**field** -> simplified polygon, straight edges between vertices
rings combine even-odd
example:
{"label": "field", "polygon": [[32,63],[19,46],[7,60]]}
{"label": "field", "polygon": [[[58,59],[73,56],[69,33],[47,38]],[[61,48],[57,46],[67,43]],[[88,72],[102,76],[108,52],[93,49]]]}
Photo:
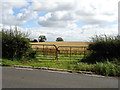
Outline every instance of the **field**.
{"label": "field", "polygon": [[45,42],[33,43],[30,44],[53,44],[57,46],[89,46],[87,45],[91,42],[68,42],[62,41],[64,42]]}
{"label": "field", "polygon": [[84,53],[84,50],[85,52],[87,48],[86,48],[90,42],[40,42],[38,43],[31,43],[32,45],[32,47],[34,50],[47,52],[52,53],[56,53],[57,48],[59,52],[61,54],[79,54]]}
{"label": "field", "polygon": [[[42,42],[38,43],[30,43],[32,44],[32,48],[37,51],[40,51],[42,56],[43,55],[46,57],[45,55],[50,56],[62,57],[62,58],[67,56],[68,57],[75,59],[77,57],[78,58],[82,57],[79,55],[84,55],[88,52],[89,52],[87,49],[89,42]],[[40,52],[39,55],[40,57]],[[64,56],[61,56],[62,55]]]}

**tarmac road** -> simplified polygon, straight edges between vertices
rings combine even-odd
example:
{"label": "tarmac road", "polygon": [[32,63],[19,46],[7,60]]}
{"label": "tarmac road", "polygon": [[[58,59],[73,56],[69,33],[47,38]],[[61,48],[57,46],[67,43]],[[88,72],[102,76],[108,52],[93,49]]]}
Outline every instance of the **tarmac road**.
{"label": "tarmac road", "polygon": [[5,88],[118,88],[118,79],[113,77],[102,77],[90,76],[79,74],[71,73],[55,72],[45,70],[33,69],[16,68],[12,67],[3,67],[2,70],[2,87]]}

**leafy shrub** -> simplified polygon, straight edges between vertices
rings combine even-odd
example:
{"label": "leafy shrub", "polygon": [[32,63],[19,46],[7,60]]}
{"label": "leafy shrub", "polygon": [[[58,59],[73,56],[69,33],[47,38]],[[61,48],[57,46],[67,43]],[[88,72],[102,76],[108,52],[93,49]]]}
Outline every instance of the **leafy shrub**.
{"label": "leafy shrub", "polygon": [[31,51],[29,54],[30,59],[31,58],[35,58],[36,56],[36,51]]}
{"label": "leafy shrub", "polygon": [[88,62],[90,61],[91,62],[107,61],[107,60],[111,61],[115,60],[112,58],[120,58],[120,40],[117,38],[120,36],[113,36],[115,37],[109,36],[104,35],[102,36],[96,36],[92,38],[92,39],[94,43],[89,44],[88,49],[89,50],[92,52],[85,58],[89,61]]}
{"label": "leafy shrub", "polygon": [[25,35],[25,33],[21,33],[21,32],[17,30],[17,28],[14,29],[16,30],[10,30],[12,29],[8,30],[2,30],[2,56],[3,58],[12,59],[20,59],[24,57],[28,57],[30,52],[32,51],[31,47],[29,43],[29,39],[27,38],[28,36],[27,32]]}

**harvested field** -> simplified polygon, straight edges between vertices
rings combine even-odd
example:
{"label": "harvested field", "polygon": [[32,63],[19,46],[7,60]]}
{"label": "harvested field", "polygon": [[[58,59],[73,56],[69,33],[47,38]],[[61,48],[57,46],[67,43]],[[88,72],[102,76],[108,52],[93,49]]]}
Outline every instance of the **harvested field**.
{"label": "harvested field", "polygon": [[41,42],[39,43],[30,43],[32,44],[32,48],[35,50],[45,52],[52,53],[56,53],[56,47],[54,46],[48,46],[50,45],[54,45],[52,44],[56,45],[59,52],[59,53],[64,54],[71,54],[69,53],[74,54],[80,54],[85,52],[83,51],[88,51],[85,49],[88,49],[83,47],[87,47],[90,42]]}
{"label": "harvested field", "polygon": [[53,44],[57,46],[89,46],[87,45],[91,42],[68,42],[62,41],[64,42],[45,42],[33,43],[30,44]]}

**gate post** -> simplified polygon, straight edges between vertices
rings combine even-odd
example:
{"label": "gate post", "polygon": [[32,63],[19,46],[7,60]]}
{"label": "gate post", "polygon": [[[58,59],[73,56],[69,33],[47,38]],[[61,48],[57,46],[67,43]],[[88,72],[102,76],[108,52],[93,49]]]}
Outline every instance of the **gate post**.
{"label": "gate post", "polygon": [[58,47],[57,46],[53,44],[54,48],[55,46],[56,52],[55,51],[56,55],[55,59],[58,60]]}
{"label": "gate post", "polygon": [[70,61],[71,59],[71,46],[70,48]]}
{"label": "gate post", "polygon": [[85,57],[85,48],[87,47],[84,47],[84,59]]}

